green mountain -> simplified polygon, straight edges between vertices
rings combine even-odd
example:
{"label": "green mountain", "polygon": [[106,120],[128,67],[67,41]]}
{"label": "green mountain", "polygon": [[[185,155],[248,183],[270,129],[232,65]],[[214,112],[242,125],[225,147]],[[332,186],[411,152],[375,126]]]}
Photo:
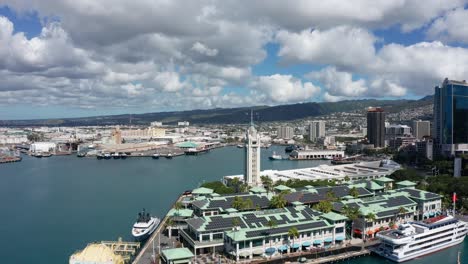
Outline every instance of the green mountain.
{"label": "green mountain", "polygon": [[137,114],[132,114],[101,116],[75,118],[53,119],[23,120],[8,120],[0,121],[0,126],[69,126],[130,124],[141,125],[146,125],[153,121],[160,121],[167,124],[174,124],[180,121],[188,121],[192,124],[226,124],[245,123],[249,122],[249,113],[252,108],[255,112],[256,120],[261,122],[284,121],[315,117],[336,112],[347,112],[359,110],[363,110],[370,106],[379,106],[384,108],[388,113],[398,112],[404,109],[418,107],[433,104],[432,96],[427,96],[419,100],[379,100],[375,99],[349,100],[337,102],[304,103],[274,106],[263,106],[232,108],[222,108],[202,110],[179,111]]}

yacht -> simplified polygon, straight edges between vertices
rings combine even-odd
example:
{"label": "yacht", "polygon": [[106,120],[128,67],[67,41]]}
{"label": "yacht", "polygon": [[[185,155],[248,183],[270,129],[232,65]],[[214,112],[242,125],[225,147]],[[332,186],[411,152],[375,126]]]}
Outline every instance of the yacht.
{"label": "yacht", "polygon": [[273,152],[273,154],[268,158],[271,160],[282,160],[283,158],[281,155],[277,154],[275,153],[277,152]]}
{"label": "yacht", "polygon": [[167,159],[172,159],[173,157],[174,156],[170,153],[169,152],[166,156]]}
{"label": "yacht", "polygon": [[110,155],[115,159],[120,159],[120,157],[121,157],[119,152],[116,152]]}
{"label": "yacht", "polygon": [[126,159],[128,155],[125,153],[120,153],[120,158],[122,159]]}
{"label": "yacht", "polygon": [[138,214],[138,218],[134,225],[133,224],[132,233],[133,237],[138,241],[142,241],[146,239],[155,231],[158,226],[160,222],[160,219],[156,217],[153,217],[143,209],[143,211]]}
{"label": "yacht", "polygon": [[159,159],[160,155],[158,153],[154,153],[152,156],[153,159]]}
{"label": "yacht", "polygon": [[109,153],[104,153],[103,155],[104,159],[107,159],[105,160],[111,159],[111,154]]}
{"label": "yacht", "polygon": [[415,222],[411,222],[400,225],[398,229],[379,232],[377,236],[381,241],[380,245],[371,250],[379,255],[396,262],[402,262],[426,255],[462,243],[468,231],[468,223],[459,220],[449,215],[440,215],[426,220]]}

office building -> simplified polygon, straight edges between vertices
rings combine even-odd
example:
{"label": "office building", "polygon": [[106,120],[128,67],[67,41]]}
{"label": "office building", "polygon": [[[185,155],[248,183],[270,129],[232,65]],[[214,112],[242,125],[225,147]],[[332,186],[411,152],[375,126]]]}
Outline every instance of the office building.
{"label": "office building", "polygon": [[277,138],[282,139],[292,139],[294,136],[294,129],[292,127],[286,126],[280,126],[282,127],[278,127],[277,132]]}
{"label": "office building", "polygon": [[178,122],[178,126],[182,126],[186,127],[190,125],[191,124],[187,121],[181,121],[183,122]]}
{"label": "office building", "polygon": [[433,160],[433,140],[429,138],[424,138],[424,140],[416,142],[416,150],[418,154],[419,155],[424,157],[430,160]]}
{"label": "office building", "polygon": [[369,107],[367,114],[367,136],[369,143],[373,144],[375,148],[380,148],[385,147],[385,113],[383,109],[379,107]]}
{"label": "office building", "polygon": [[386,138],[389,139],[411,135],[411,129],[409,126],[405,125],[389,125],[385,127],[386,134]]}
{"label": "office building", "polygon": [[465,80],[459,81],[449,80],[446,78],[440,87],[435,87],[434,104],[434,115],[433,134],[438,153],[447,156],[451,156],[463,153],[468,153],[468,84]]}
{"label": "office building", "polygon": [[309,126],[309,140],[316,143],[317,139],[325,137],[325,121],[312,121]]}
{"label": "office building", "polygon": [[419,140],[427,136],[431,136],[430,121],[426,121],[416,120],[417,121],[413,121],[413,123],[412,127],[413,131],[412,134]]}

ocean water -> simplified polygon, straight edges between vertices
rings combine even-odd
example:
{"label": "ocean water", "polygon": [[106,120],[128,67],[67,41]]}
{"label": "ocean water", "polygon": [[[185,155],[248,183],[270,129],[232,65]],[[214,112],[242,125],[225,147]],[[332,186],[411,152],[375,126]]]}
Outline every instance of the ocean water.
{"label": "ocean water", "polygon": [[[74,251],[84,248],[88,242],[107,240],[115,240],[119,237],[131,240],[130,229],[140,209],[145,208],[153,214],[161,216],[165,214],[178,195],[188,189],[193,189],[205,181],[219,180],[222,176],[242,173],[244,150],[233,147],[226,147],[198,156],[181,156],[170,160],[163,158],[156,160],[149,158],[128,158],[124,160],[98,160],[94,158],[78,158],[74,156],[43,158],[24,157],[22,162],[0,165],[0,263],[16,264],[37,263],[57,264],[68,263],[68,258]],[[269,161],[268,157],[273,150],[282,154],[282,148],[275,146],[262,151],[262,169],[289,169],[315,166],[328,161]],[[462,251],[462,259],[468,264],[468,242],[457,248],[453,248],[408,263],[415,264],[456,263],[458,249]],[[366,257],[348,261],[361,264],[378,263],[387,263],[384,259],[373,257]]]}

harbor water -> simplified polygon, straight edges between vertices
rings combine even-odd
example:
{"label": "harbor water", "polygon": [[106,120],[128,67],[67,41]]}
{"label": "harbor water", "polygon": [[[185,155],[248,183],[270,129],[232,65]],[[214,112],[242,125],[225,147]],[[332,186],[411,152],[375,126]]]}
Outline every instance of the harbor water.
{"label": "harbor water", "polygon": [[[163,216],[178,196],[186,190],[195,188],[204,182],[220,180],[223,175],[242,174],[244,150],[234,147],[225,147],[197,156],[182,156],[171,159],[129,158],[122,160],[98,160],[94,158],[78,158],[74,156],[66,156],[45,158],[23,157],[23,162],[4,164],[0,164],[0,263],[24,264],[35,263],[57,264],[68,263],[69,256],[76,250],[84,248],[88,242],[104,240],[115,240],[119,237],[131,240],[130,230],[138,212],[143,208],[158,216]],[[284,153],[282,147],[274,146],[268,149],[262,149],[262,169],[289,169],[315,166],[329,161],[271,161],[267,158],[274,151]],[[462,263],[468,263],[468,242],[464,244],[408,263],[413,264],[456,263],[458,250],[462,252]],[[364,257],[344,262],[357,264],[384,263],[391,263],[378,257]]]}

